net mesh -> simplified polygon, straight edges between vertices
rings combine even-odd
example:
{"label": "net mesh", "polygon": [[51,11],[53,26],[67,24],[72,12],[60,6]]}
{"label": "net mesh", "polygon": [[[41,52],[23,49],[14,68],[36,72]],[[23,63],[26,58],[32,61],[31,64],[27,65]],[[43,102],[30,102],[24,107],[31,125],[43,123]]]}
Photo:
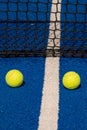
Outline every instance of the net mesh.
{"label": "net mesh", "polygon": [[87,12],[87,4],[86,0],[81,1],[77,0],[61,0],[63,1],[57,0],[6,0],[0,0],[0,57],[19,57],[24,56],[22,57],[33,56],[53,56],[74,57],[87,57]]}

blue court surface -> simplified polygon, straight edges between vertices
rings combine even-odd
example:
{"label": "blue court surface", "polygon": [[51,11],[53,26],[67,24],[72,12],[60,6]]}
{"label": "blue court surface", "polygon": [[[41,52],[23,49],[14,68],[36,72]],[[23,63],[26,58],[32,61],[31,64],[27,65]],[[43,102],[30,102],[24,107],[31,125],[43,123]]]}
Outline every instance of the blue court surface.
{"label": "blue court surface", "polygon": [[[59,117],[59,123],[58,121],[59,129],[57,130],[82,130],[82,129],[86,130],[87,128],[87,123],[86,125],[87,117],[86,111],[87,107],[87,86],[86,88],[87,80],[86,81],[87,74],[86,69],[87,63],[87,59],[73,58],[61,58],[60,61],[60,95],[59,93],[60,97],[59,108],[60,108]],[[77,89],[73,91],[65,89],[64,88],[62,85],[62,80],[61,82],[62,76],[68,71],[75,71],[80,75],[81,79],[81,86]]]}
{"label": "blue court surface", "polygon": [[[59,117],[58,126],[59,126],[58,130],[87,130],[87,122],[86,124],[87,118],[86,110],[87,108],[87,87],[86,82],[87,73],[86,68],[87,64],[87,60],[85,57],[84,59],[78,58],[60,58],[60,85],[59,102],[59,106],[60,110],[59,113]],[[85,41],[83,43],[81,39],[80,40],[76,40],[72,41],[71,39],[75,39],[74,38],[78,39],[83,37],[86,38],[87,30],[87,28],[84,27],[84,24],[79,23],[82,22],[87,21],[87,18],[85,18],[86,7],[87,1],[85,0],[81,1],[81,0],[78,1],[78,5],[77,2],[77,0],[70,0],[68,1],[69,3],[67,7],[66,6],[67,2],[66,0],[62,0],[62,3],[64,3],[64,5],[62,5],[61,12],[63,12],[62,16],[61,14],[61,18],[64,22],[67,18],[68,21],[73,21],[73,22],[77,21],[77,23],[71,24],[73,23],[61,24],[61,29],[65,28],[66,29],[65,33],[61,34],[61,37],[65,37],[64,36],[70,40],[65,40],[65,42],[63,43],[61,41],[61,45],[66,43],[69,47],[73,45],[72,44],[76,46],[77,48],[81,45],[83,45],[87,47],[87,40],[83,40]],[[76,90],[72,91],[65,89],[64,88],[62,84],[62,76],[68,71],[75,71],[80,75],[81,79],[81,83],[80,87]],[[65,12],[68,11],[69,13],[65,15],[64,12]],[[72,31],[74,27],[76,31],[72,32]],[[78,13],[75,16],[76,9]],[[83,34],[82,30],[86,30],[85,31]]]}
{"label": "blue court surface", "polygon": [[[1,64],[0,65],[0,81],[1,79],[0,88],[1,88],[0,95],[0,130],[36,130],[38,126],[38,119],[40,111],[40,107],[42,94],[43,81],[44,73],[44,67],[45,59],[37,58],[30,58],[24,59],[19,58],[17,59],[0,59]],[[8,70],[10,70],[11,69],[18,69],[23,73],[25,82],[22,87],[18,88],[11,88],[6,85],[4,77]]]}
{"label": "blue court surface", "polygon": [[[38,130],[40,111],[42,98],[43,94],[42,93],[44,81],[45,69],[46,58],[38,57],[32,57],[28,58],[0,58],[0,130]],[[59,92],[58,94],[59,98],[59,102],[58,106],[59,110],[58,115],[57,130],[87,130],[87,68],[87,58],[60,58],[59,63]],[[18,20],[37,20],[37,15],[39,20],[46,20],[46,19],[50,20],[50,14],[52,6],[52,1],[50,0],[0,0],[0,21],[4,21],[8,19],[13,21],[17,19]],[[8,31],[8,36],[12,36],[7,40],[11,47],[13,43],[18,42],[18,44],[23,44],[24,40],[19,38],[11,38],[18,34],[18,36],[24,36],[25,34],[31,38],[30,42],[27,36],[26,40],[26,44],[30,44],[30,48],[34,47],[31,45],[35,42],[39,46],[45,43],[47,44],[47,40],[43,43],[44,35],[43,37],[44,31],[43,33],[44,24],[38,23],[37,25],[33,24],[22,24],[18,23],[15,27],[15,23],[10,23],[8,24],[10,31]],[[79,21],[82,22],[87,21],[87,14],[85,18],[84,14],[87,10],[87,0],[62,0],[61,10],[61,14],[60,18],[62,21],[66,21],[66,17],[69,22]],[[66,40],[63,42],[59,42],[61,47],[64,43],[70,47],[72,46],[72,42],[70,39],[75,37],[77,39],[81,37],[86,38],[87,30],[87,26],[80,23],[76,24],[76,29],[74,33],[72,33],[72,29],[74,28],[74,24],[70,23],[67,24],[61,23],[61,30],[66,26],[65,34],[61,32],[61,38],[66,37]],[[81,84],[79,88],[75,90],[69,90],[64,88],[62,84],[62,78],[66,71],[75,71],[80,75],[81,79]],[[7,72],[12,69],[18,69],[23,73],[24,77],[24,83],[22,87],[16,88],[12,88],[6,85],[5,80],[5,76]],[[42,37],[38,40],[34,41],[33,37],[34,35],[34,31],[29,31],[25,32],[24,30],[19,29],[19,31],[11,29],[16,27],[21,28],[25,28],[26,25],[29,28],[34,28],[38,25],[41,30],[36,32],[36,37]],[[5,23],[1,22],[0,27],[3,31],[0,31],[0,36],[6,36],[7,35],[4,29],[2,28],[6,28]],[[74,40],[73,46],[76,42],[77,49],[82,43],[82,39],[80,40]],[[5,44],[6,39],[2,37],[0,40],[1,45]],[[47,28],[46,37],[50,36],[49,35],[49,24],[46,24]],[[37,9],[37,2],[39,2],[38,6],[39,12],[38,14],[36,13]],[[30,12],[32,9],[32,13],[26,13],[27,8]],[[84,44],[87,48],[87,41],[84,41]],[[83,35],[82,30],[85,29],[85,33]],[[49,3],[48,8],[45,4]],[[75,14],[76,10],[78,12],[76,16]],[[17,9],[20,11],[16,14]],[[70,13],[66,14],[67,10]],[[47,10],[49,13],[46,15]],[[19,2],[19,4],[16,3]],[[54,72],[54,67],[53,70]]]}

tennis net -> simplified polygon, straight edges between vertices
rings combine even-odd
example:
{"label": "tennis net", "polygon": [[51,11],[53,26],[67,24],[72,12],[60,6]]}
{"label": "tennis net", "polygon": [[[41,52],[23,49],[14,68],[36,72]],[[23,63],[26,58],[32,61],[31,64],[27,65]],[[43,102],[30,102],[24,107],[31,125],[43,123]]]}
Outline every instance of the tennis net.
{"label": "tennis net", "polygon": [[52,0],[54,1],[48,0],[0,0],[0,57],[17,57],[42,56],[44,57],[49,56],[55,57],[59,56],[66,57],[87,57],[87,12],[87,4],[86,2],[76,1],[71,2],[70,0],[61,0],[63,1],[57,0]]}

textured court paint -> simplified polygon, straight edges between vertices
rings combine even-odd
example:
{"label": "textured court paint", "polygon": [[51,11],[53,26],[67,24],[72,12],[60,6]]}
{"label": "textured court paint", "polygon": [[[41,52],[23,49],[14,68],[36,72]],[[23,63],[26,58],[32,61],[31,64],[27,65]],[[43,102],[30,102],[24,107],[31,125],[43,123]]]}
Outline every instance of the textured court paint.
{"label": "textured court paint", "polygon": [[[40,111],[41,100],[42,96],[43,83],[44,73],[44,69],[45,59],[43,58],[14,58],[9,59],[0,59],[0,130],[37,130],[38,124],[38,119]],[[6,85],[5,80],[5,75],[8,71],[12,69],[16,69],[20,70],[23,74],[25,83],[21,87],[17,88],[11,88]]]}
{"label": "textured court paint", "polygon": [[[58,124],[59,126],[58,130],[87,130],[87,59],[83,58],[82,59],[78,58],[77,59],[75,58],[61,58],[60,61],[60,100],[59,107],[60,105],[59,110],[60,108],[59,115],[59,120]],[[64,88],[62,84],[62,78],[65,72],[66,73],[68,71],[75,71],[80,74],[81,80],[81,84],[80,88],[79,88],[75,90],[69,90]]]}
{"label": "textured court paint", "polygon": [[[48,58],[50,57],[46,58],[45,69],[44,83],[43,88],[43,94],[42,98],[41,111],[39,119],[39,125],[38,130],[57,130],[58,124],[58,120],[59,104],[59,58]],[[51,12],[58,11],[55,8],[55,6],[52,6],[51,11]],[[53,13],[52,15],[51,13],[50,20],[54,20],[55,22],[55,18]],[[52,3],[56,3],[57,5],[57,0],[53,0]],[[58,14],[58,19],[60,19],[60,14]],[[49,37],[53,35],[51,34],[53,33],[49,34]],[[60,35],[59,30],[58,33],[57,31],[58,35]],[[59,25],[59,29],[60,31],[60,27]],[[52,26],[48,27],[51,28],[51,27]],[[58,6],[60,6],[59,4]]]}
{"label": "textured court paint", "polygon": [[59,94],[58,75],[59,77],[58,71],[59,65],[58,58],[46,58],[45,72],[44,83],[43,92],[42,101],[41,108],[41,112],[39,120],[39,126],[38,130],[57,130],[58,112],[59,111],[58,109],[59,99],[58,92]]}

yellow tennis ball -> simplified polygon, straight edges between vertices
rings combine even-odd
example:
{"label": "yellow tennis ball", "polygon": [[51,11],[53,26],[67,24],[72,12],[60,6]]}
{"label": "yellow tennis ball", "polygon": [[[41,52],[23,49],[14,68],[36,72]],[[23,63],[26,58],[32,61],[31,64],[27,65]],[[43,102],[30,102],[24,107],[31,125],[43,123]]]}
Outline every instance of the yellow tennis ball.
{"label": "yellow tennis ball", "polygon": [[62,80],[64,87],[68,89],[74,89],[78,88],[81,82],[81,80],[79,74],[73,71],[68,71],[70,72],[65,73]]}
{"label": "yellow tennis ball", "polygon": [[5,80],[8,86],[9,85],[11,87],[20,87],[22,85],[23,81],[23,74],[18,70],[15,69],[8,71],[5,77]]}

